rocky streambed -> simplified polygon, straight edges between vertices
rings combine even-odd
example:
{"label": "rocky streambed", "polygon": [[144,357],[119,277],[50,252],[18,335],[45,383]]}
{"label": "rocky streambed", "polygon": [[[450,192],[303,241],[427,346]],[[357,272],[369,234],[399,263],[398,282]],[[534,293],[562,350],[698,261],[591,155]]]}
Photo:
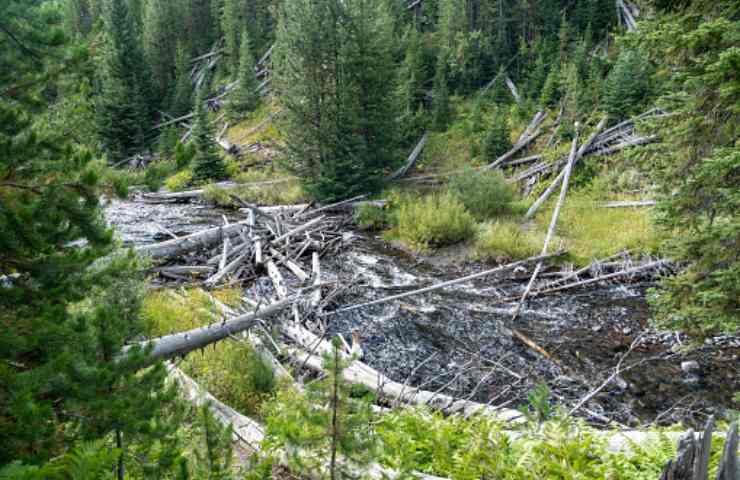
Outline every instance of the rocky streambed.
{"label": "rocky streambed", "polygon": [[[698,345],[676,332],[654,332],[647,327],[649,314],[645,297],[651,283],[636,279],[633,283],[607,284],[531,299],[514,325],[511,321],[510,304],[498,304],[497,299],[522,290],[528,273],[484,278],[392,302],[320,318],[328,333],[349,336],[355,331],[361,339],[365,362],[397,381],[485,403],[515,407],[526,402],[528,393],[539,383],[550,387],[552,402],[571,407],[613,374],[618,363],[622,370],[578,413],[599,424],[610,420],[634,426],[655,421],[665,424],[680,421],[698,425],[710,414],[722,415],[729,409],[740,409],[732,394],[740,390],[740,337],[717,337]],[[354,231],[354,241],[339,255],[321,260],[326,279],[348,287],[336,298],[334,308],[359,304],[484,270],[490,266],[451,260],[440,262],[411,255],[369,235]],[[106,208],[106,217],[125,246],[151,243],[221,224],[223,213],[233,218],[233,214],[197,204],[149,204],[136,201],[111,201]],[[512,336],[511,329],[517,329],[543,348],[551,356],[550,360]],[[251,289],[270,289],[269,283],[244,286],[247,295]]]}

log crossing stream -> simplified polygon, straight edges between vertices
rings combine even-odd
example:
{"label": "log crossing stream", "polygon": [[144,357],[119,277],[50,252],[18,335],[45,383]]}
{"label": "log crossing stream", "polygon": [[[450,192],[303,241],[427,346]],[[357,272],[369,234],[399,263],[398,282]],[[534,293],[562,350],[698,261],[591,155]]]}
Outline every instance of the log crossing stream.
{"label": "log crossing stream", "polygon": [[[578,413],[596,423],[611,419],[630,426],[648,422],[672,423],[684,419],[701,426],[707,414],[721,415],[727,408],[740,408],[731,398],[740,388],[740,337],[717,337],[687,354],[680,354],[687,339],[673,332],[658,332],[646,330],[649,314],[645,297],[652,283],[642,280],[632,283],[604,284],[529,300],[512,326],[510,310],[513,304],[496,304],[497,299],[523,287],[529,275],[525,270],[497,278],[486,277],[396,301],[332,315],[324,319],[328,334],[341,334],[348,340],[354,331],[361,340],[365,362],[396,381],[462,398],[513,408],[526,402],[527,394],[536,384],[547,383],[554,402],[564,403],[568,409],[614,373],[614,369],[622,357],[629,368],[618,375]],[[453,256],[442,261],[415,257],[361,232],[355,232],[354,242],[338,256],[321,260],[323,280],[353,286],[337,299],[337,308],[364,303],[484,270],[490,266],[459,261]],[[111,201],[106,206],[106,217],[125,246],[141,246],[222,224],[222,214],[235,221],[241,216],[196,204],[150,204],[139,201]],[[512,327],[524,333],[553,356],[554,362],[543,357],[510,336]],[[247,296],[251,289],[269,289],[272,285],[259,283],[244,286]]]}

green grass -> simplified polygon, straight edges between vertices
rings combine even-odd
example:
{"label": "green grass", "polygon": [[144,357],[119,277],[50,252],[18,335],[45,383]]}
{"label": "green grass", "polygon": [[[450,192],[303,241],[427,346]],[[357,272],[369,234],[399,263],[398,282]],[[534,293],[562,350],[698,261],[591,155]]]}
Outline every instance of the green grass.
{"label": "green grass", "polygon": [[299,182],[292,179],[288,181],[269,185],[247,186],[241,186],[233,188],[224,188],[213,185],[206,185],[204,193],[204,198],[208,201],[219,207],[233,208],[239,207],[240,203],[234,200],[230,195],[234,195],[244,201],[261,205],[287,205],[305,202],[307,198]]}
{"label": "green grass", "polygon": [[[274,379],[272,374],[256,355],[247,343],[238,343],[232,340],[225,340],[197,352],[193,352],[179,364],[180,368],[195,379],[211,393],[225,403],[248,415],[260,416],[262,403],[270,397],[274,388]],[[219,311],[205,292],[199,289],[188,289],[176,293],[170,290],[158,290],[150,293],[143,302],[142,313],[148,325],[149,333],[152,337],[183,331],[205,325],[220,320],[218,316]],[[235,306],[241,302],[241,292],[237,289],[223,289],[212,292],[213,296],[226,305]]]}
{"label": "green grass", "polygon": [[468,168],[463,173],[453,176],[450,181],[449,188],[450,192],[455,195],[478,220],[483,220],[510,213],[512,209],[512,205],[518,194],[511,185],[505,182],[504,176],[500,171],[488,172],[478,172]]}
{"label": "green grass", "polygon": [[448,192],[444,193],[436,193],[422,197],[408,196],[401,201],[396,214],[397,224],[395,228],[395,233],[399,239],[413,249],[420,251],[427,251],[432,247],[438,247],[455,244],[470,238],[475,234],[475,221],[473,216],[458,198]]}
{"label": "green grass", "polygon": [[475,242],[475,254],[477,258],[487,260],[507,261],[525,259],[536,255],[541,252],[544,239],[544,233],[523,227],[518,221],[503,219],[498,221],[484,225]]}
{"label": "green grass", "polygon": [[193,174],[191,169],[187,168],[169,177],[164,181],[164,185],[168,190],[173,192],[183,190],[189,187],[192,182],[192,178]]}

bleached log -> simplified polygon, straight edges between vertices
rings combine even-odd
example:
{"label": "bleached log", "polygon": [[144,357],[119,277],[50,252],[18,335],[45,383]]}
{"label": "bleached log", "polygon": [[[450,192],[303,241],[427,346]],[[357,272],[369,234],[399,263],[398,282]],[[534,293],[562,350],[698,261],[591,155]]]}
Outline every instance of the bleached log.
{"label": "bleached log", "polygon": [[604,156],[612,154],[630,147],[644,145],[654,143],[658,141],[659,137],[655,135],[644,137],[639,137],[631,139],[625,140],[609,147],[599,150],[593,153],[595,155]]}
{"label": "bleached log", "polygon": [[195,275],[208,274],[213,272],[214,268],[209,266],[172,266],[168,267],[162,267],[151,270],[156,273],[168,273],[178,275]]}
{"label": "bleached log", "polygon": [[279,261],[279,263],[283,264],[298,278],[303,282],[307,281],[310,277],[300,266],[273,248],[271,247],[269,251],[271,255]]}
{"label": "bleached log", "polygon": [[271,56],[272,53],[275,45],[273,43],[268,49],[262,57],[257,61],[255,65],[258,66],[264,65]]}
{"label": "bleached log", "polygon": [[[549,197],[557,186],[558,186],[566,175],[567,165],[546,190],[541,195],[530,208],[525,215],[525,219],[529,219],[533,217],[536,212]],[[577,151],[573,160],[573,167],[578,161],[591,147],[606,124],[607,119],[606,117],[600,121],[595,130],[587,142],[584,143]]]}
{"label": "bleached log", "polygon": [[321,278],[320,257],[318,252],[312,252],[312,270],[313,284],[316,288],[315,291],[311,294],[310,301],[310,305],[315,308],[320,304],[321,300],[321,289],[318,287],[321,283]]}
{"label": "bleached log", "polygon": [[655,200],[643,200],[641,201],[616,201],[604,203],[599,207],[606,208],[622,208],[645,207],[657,205]]}
{"label": "bleached log", "polygon": [[208,286],[214,286],[225,277],[236,270],[245,260],[252,252],[248,251],[243,253],[215,274],[206,280],[205,283]]}
{"label": "bleached log", "polygon": [[385,303],[404,298],[430,292],[436,290],[458,284],[463,283],[490,275],[514,269],[521,266],[534,262],[540,262],[561,255],[565,252],[557,252],[552,254],[544,254],[534,257],[500,266],[495,268],[456,279],[443,282],[419,289],[387,297],[362,304],[343,308],[330,312],[325,313],[326,316],[350,311],[374,305]]}
{"label": "bleached log", "polygon": [[154,129],[158,129],[174,124],[179,123],[183,121],[188,120],[194,117],[195,115],[192,111],[191,113],[157,124],[152,128]]}
{"label": "bleached log", "polygon": [[276,245],[292,236],[296,235],[305,231],[324,220],[325,216],[322,215],[303,224],[274,239],[270,242],[272,245]]}
{"label": "bleached log", "polygon": [[[577,154],[578,138],[578,123],[575,123],[576,133],[572,143],[570,155],[564,174],[563,184],[558,202],[552,215],[551,221],[545,238],[542,250],[542,255],[547,253],[551,239],[554,234],[560,211],[564,202],[567,193],[570,177]],[[516,320],[526,299],[536,280],[537,276],[542,268],[543,262],[539,261],[519,302],[512,313],[512,321]]]}
{"label": "bleached log", "polygon": [[209,248],[223,240],[223,238],[238,236],[245,227],[244,222],[239,222],[226,226],[215,227],[188,235],[180,238],[154,244],[135,247],[135,251],[140,255],[149,257],[153,259],[161,259],[170,258],[202,248]]}
{"label": "bleached log", "polygon": [[529,145],[533,141],[542,133],[542,130],[538,128],[547,116],[547,112],[537,112],[531,124],[526,128],[534,132],[528,136],[520,140],[514,147],[504,154],[488,165],[483,167],[481,170],[491,170],[510,159],[518,152]]}
{"label": "bleached log", "polygon": [[400,178],[406,175],[415,164],[428,140],[429,132],[425,132],[408,158],[406,163],[402,167],[392,174],[386,178],[386,181],[392,181]]}
{"label": "bleached log", "polygon": [[220,401],[207,391],[203,389],[191,378],[172,364],[166,363],[169,378],[176,382],[185,398],[197,406],[208,405],[209,409],[220,423],[226,427],[231,426],[233,432],[234,440],[242,442],[254,452],[258,452],[265,437],[265,431],[260,424],[238,412]]}
{"label": "bleached log", "polygon": [[521,98],[519,94],[515,85],[509,76],[505,77],[505,82],[509,90],[517,103],[521,103]]}
{"label": "bleached log", "polygon": [[263,263],[263,255],[262,242],[260,237],[255,237],[253,241],[254,241],[255,251],[255,264],[260,265]]}
{"label": "bleached log", "polygon": [[[187,201],[203,197],[205,192],[205,188],[191,190],[178,192],[168,192],[146,193],[141,196],[148,201]],[[232,181],[218,182],[210,185],[214,187],[226,190],[231,190],[241,188],[260,187],[274,185],[291,181],[293,180],[289,178],[283,178],[269,181],[242,183],[237,183]]]}
{"label": "bleached log", "polygon": [[260,310],[239,316],[234,319],[186,331],[139,342],[135,344],[127,346],[122,349],[123,356],[133,348],[142,348],[145,352],[149,348],[146,364],[152,364],[160,360],[165,360],[184,355],[249,329],[256,325],[260,319],[265,320],[281,313],[292,306],[299,296],[292,296],[264,307]]}
{"label": "bleached log", "polygon": [[266,263],[268,274],[272,282],[278,297],[279,298],[284,300],[287,296],[288,292],[284,282],[283,278],[274,262],[271,260]]}

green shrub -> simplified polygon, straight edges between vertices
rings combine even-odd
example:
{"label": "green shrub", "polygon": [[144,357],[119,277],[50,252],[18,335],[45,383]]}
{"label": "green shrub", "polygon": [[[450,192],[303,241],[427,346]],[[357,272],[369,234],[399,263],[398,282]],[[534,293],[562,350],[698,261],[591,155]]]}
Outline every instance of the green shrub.
{"label": "green shrub", "polygon": [[192,143],[187,145],[180,143],[178,143],[175,148],[174,153],[175,162],[177,169],[182,169],[190,166],[190,164],[195,153],[195,149]]}
{"label": "green shrub", "polygon": [[497,171],[493,172],[477,172],[471,169],[467,169],[464,173],[452,177],[450,184],[450,190],[465,206],[474,216],[481,220],[512,212],[512,202],[517,198],[513,187],[506,182],[502,173]]}
{"label": "green shrub", "polygon": [[487,162],[492,162],[512,148],[512,144],[510,138],[510,130],[507,118],[503,113],[497,112],[493,122],[485,137],[483,149],[485,156]]}
{"label": "green shrub", "polygon": [[162,160],[151,163],[146,169],[144,180],[147,187],[150,191],[156,191],[160,189],[164,182],[165,178],[173,173],[176,169],[175,163],[171,161],[160,161]]}
{"label": "green shrub", "polygon": [[422,198],[408,197],[400,204],[397,214],[397,232],[399,238],[413,248],[420,250],[425,250],[431,247],[450,245],[468,239],[475,233],[475,221],[473,216],[456,196],[448,192],[440,194],[433,194]]}
{"label": "green shrub", "polygon": [[544,235],[534,231],[523,231],[521,226],[515,222],[509,221],[499,221],[495,223],[487,225],[479,235],[476,241],[475,247],[476,255],[482,259],[492,259],[503,258],[509,260],[515,260],[527,258],[536,255],[541,251],[544,240]]}
{"label": "green shrub", "polygon": [[372,205],[361,205],[355,212],[355,220],[358,226],[363,229],[377,231],[386,228],[390,222],[388,211],[384,208]]}
{"label": "green shrub", "polygon": [[165,187],[170,191],[177,191],[185,189],[192,181],[192,169],[185,169],[167,178],[164,183]]}

